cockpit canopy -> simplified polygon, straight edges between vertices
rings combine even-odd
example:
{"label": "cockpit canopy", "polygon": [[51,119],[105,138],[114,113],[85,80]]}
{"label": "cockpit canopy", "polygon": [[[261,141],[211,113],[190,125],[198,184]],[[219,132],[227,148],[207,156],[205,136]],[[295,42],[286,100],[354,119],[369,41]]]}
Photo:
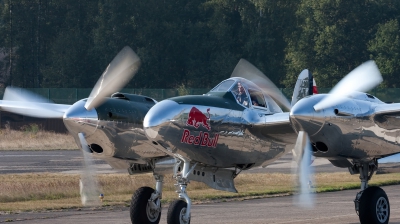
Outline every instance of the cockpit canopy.
{"label": "cockpit canopy", "polygon": [[257,85],[250,81],[246,79],[238,77],[234,77],[223,81],[211,90],[209,93],[218,92],[231,92],[236,100],[238,104],[242,105],[243,107],[250,108],[260,109],[264,110],[268,110],[273,113],[277,113],[282,112],[281,108],[277,104],[272,98],[260,89]]}

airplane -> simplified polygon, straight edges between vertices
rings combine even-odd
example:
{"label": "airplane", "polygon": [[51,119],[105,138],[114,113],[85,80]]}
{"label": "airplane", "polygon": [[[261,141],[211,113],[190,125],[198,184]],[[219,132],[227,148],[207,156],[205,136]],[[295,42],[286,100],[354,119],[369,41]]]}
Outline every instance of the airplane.
{"label": "airplane", "polygon": [[[158,102],[150,97],[117,92],[134,76],[140,66],[140,60],[130,47],[125,47],[116,56],[99,79],[88,98],[80,100],[72,105],[55,104],[23,90],[8,87],[0,104],[1,109],[22,115],[46,118],[62,118],[66,127],[84,153],[104,160],[117,169],[127,169],[129,174],[152,173],[156,182],[155,189],[148,187],[141,187],[133,194],[130,209],[130,216],[132,223],[159,223],[161,215],[161,202],[164,176],[172,174],[175,180],[179,199],[171,203],[168,209],[167,223],[190,223],[191,211],[191,200],[186,190],[190,181],[200,181],[214,189],[235,192],[234,179],[241,171],[261,166],[266,167],[293,149],[295,157],[299,164],[312,151],[307,149],[307,145],[318,150],[312,156],[331,155],[329,142],[315,141],[313,130],[308,128],[322,127],[320,123],[309,122],[315,117],[303,118],[303,114],[299,115],[298,111],[309,109],[309,99],[322,99],[321,94],[313,96],[313,80],[311,72],[304,70],[297,80],[291,104],[276,87],[264,74],[244,59],[240,60],[229,79],[223,81],[204,95],[175,97]],[[333,165],[342,165],[341,154],[337,154],[331,161]],[[379,158],[394,154],[385,152],[380,154]],[[339,108],[337,114],[341,115],[348,113]],[[306,133],[311,133],[309,144]],[[288,112],[284,112],[279,105],[285,108]],[[341,138],[339,132],[335,137]],[[323,148],[321,142],[328,147]]]}
{"label": "airplane", "polygon": [[327,94],[312,95],[301,99],[291,108],[290,117],[294,129],[310,141],[312,145],[312,154],[316,157],[327,158],[334,166],[348,168],[350,174],[359,174],[361,182],[361,191],[357,193],[354,201],[355,209],[361,223],[388,223],[390,215],[390,204],[387,196],[383,189],[375,186],[369,187],[368,182],[377,170],[379,164],[398,163],[400,150],[399,143],[400,134],[399,123],[400,103],[387,104],[381,101],[376,97],[365,92],[379,84],[382,80],[379,70],[372,60],[361,65],[346,76]]}

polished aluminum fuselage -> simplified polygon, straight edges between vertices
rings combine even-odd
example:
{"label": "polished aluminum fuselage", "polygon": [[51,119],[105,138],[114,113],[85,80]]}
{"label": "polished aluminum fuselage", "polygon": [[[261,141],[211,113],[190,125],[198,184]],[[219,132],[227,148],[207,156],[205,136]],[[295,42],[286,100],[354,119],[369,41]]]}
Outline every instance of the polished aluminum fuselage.
{"label": "polished aluminum fuselage", "polygon": [[385,104],[374,97],[364,93],[355,93],[354,96],[345,99],[340,103],[332,107],[317,111],[312,108],[315,104],[326,96],[323,94],[307,97],[299,101],[292,109],[290,118],[294,128],[298,131],[303,130],[308,133],[311,141],[314,145],[314,156],[319,157],[324,157],[334,161],[339,160],[363,160],[367,161],[376,158],[380,158],[400,152],[400,104]]}
{"label": "polished aluminum fuselage", "polygon": [[289,124],[289,113],[277,113],[273,114],[266,109],[246,108],[239,105],[235,101],[215,96],[187,96],[174,98],[160,102],[149,111],[144,120],[144,129],[149,139],[156,145],[162,148],[172,155],[177,155],[207,165],[217,167],[234,167],[249,168],[255,166],[265,166],[271,163],[292,149],[297,135]]}

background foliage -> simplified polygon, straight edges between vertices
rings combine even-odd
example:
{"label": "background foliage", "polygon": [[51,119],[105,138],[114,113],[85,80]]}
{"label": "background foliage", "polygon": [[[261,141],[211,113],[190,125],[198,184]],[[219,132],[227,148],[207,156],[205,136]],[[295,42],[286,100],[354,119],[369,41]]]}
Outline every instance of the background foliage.
{"label": "background foliage", "polygon": [[400,54],[399,25],[400,15],[400,0],[296,0],[148,0],[144,1],[134,0],[119,1],[105,0],[0,0],[0,87],[11,85],[27,88],[91,88],[113,57],[126,45],[132,47],[142,60],[142,67],[127,88],[209,88],[229,77],[240,58],[245,58],[261,70],[280,87],[291,87],[301,70],[307,68],[312,71],[320,87],[331,87],[346,74],[361,63],[374,58],[380,68],[385,80],[381,87],[400,87]]}

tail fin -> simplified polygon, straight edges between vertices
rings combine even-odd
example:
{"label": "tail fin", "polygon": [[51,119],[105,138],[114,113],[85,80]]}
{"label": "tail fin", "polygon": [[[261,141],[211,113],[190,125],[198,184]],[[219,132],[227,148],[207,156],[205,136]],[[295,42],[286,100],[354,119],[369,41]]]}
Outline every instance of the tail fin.
{"label": "tail fin", "polygon": [[317,94],[318,92],[315,80],[314,80],[311,72],[307,69],[304,69],[300,74],[296,83],[293,93],[292,99],[291,106],[293,106],[301,99],[309,95]]}

